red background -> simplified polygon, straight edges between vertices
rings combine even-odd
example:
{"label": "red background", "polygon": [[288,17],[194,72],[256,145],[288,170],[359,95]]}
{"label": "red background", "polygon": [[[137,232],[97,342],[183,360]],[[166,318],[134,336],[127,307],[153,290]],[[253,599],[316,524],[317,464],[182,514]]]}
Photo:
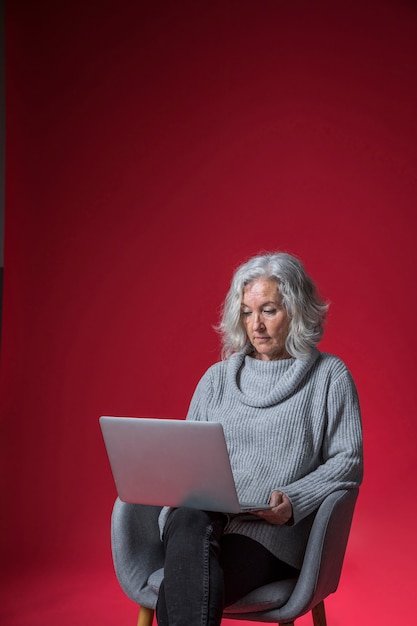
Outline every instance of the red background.
{"label": "red background", "polygon": [[184,416],[196,382],[207,366],[219,358],[218,338],[212,328],[235,266],[261,250],[285,250],[300,256],[332,307],[322,348],[341,356],[352,370],[362,401],[367,471],[354,522],[340,589],[326,604],[330,625],[384,624],[407,619],[414,605],[416,546],[416,445],[415,318],[417,118],[417,6],[409,1],[314,2],[300,1],[63,2],[13,0],[6,4],[7,127],[5,268],[2,349],[2,573],[6,576],[0,610],[7,626],[63,624],[134,624],[136,609],[119,589],[113,575],[109,547],[109,518],[115,493],[98,425],[99,414]]}

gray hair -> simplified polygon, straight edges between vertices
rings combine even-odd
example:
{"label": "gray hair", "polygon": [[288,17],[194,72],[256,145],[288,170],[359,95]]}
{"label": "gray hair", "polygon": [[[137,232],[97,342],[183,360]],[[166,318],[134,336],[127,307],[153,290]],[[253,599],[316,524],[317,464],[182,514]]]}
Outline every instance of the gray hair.
{"label": "gray hair", "polygon": [[248,344],[248,338],[241,317],[241,304],[243,292],[246,285],[259,278],[271,279],[277,281],[277,288],[289,318],[289,330],[286,342],[287,353],[296,358],[306,358],[322,338],[328,305],[321,298],[317,292],[314,282],[307,274],[302,263],[296,258],[286,253],[268,253],[253,257],[239,267],[234,273],[229,291],[224,302],[221,320],[217,330],[221,333],[223,346],[222,353],[223,358],[228,358],[232,354],[241,350]]}

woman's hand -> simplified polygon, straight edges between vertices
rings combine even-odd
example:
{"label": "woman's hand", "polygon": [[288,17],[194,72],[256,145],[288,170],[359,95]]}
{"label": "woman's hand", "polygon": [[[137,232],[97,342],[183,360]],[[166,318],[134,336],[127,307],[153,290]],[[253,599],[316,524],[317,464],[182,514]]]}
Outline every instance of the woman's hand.
{"label": "woman's hand", "polygon": [[255,511],[251,513],[257,516],[272,524],[279,525],[284,525],[291,521],[293,515],[291,502],[285,494],[277,490],[272,492],[269,504],[271,508],[267,510]]}

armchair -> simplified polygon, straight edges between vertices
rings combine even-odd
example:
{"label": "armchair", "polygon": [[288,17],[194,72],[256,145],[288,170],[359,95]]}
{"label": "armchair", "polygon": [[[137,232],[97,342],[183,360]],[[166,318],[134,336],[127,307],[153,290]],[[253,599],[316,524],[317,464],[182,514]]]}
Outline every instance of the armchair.
{"label": "armchair", "polygon": [[[335,491],[325,499],[317,511],[310,535],[301,572],[297,578],[276,582],[255,590],[224,611],[224,616],[228,618],[292,625],[297,618],[311,610],[315,626],[326,626],[324,599],[337,590],[355,505],[359,489]],[[111,534],[113,560],[117,578],[126,595],[140,606],[138,626],[151,626],[158,595],[159,587],[163,578],[164,553],[157,522],[161,507],[127,504],[117,499],[112,513]]]}

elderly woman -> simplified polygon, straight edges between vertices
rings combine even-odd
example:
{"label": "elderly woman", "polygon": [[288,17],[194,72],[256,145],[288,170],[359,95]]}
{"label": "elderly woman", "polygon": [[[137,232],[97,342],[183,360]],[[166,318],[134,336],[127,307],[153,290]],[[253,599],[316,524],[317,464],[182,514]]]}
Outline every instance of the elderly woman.
{"label": "elderly woman", "polygon": [[297,259],[285,253],[275,253],[254,257],[237,269],[225,301],[220,329],[223,336],[223,360],[209,368],[197,385],[186,419],[222,422],[239,498],[243,501],[265,501],[271,508],[250,514],[228,515],[183,508],[162,510],[160,518],[161,537],[165,547],[165,576],[158,599],[157,618],[159,626],[220,625],[223,609],[259,586],[296,575],[301,567],[309,533],[316,510],[327,495],[337,490],[357,487],[362,481],[362,442],[360,412],[356,388],[347,367],[336,357],[319,351],[316,347],[322,336],[327,306],[318,296],[313,282]]}

